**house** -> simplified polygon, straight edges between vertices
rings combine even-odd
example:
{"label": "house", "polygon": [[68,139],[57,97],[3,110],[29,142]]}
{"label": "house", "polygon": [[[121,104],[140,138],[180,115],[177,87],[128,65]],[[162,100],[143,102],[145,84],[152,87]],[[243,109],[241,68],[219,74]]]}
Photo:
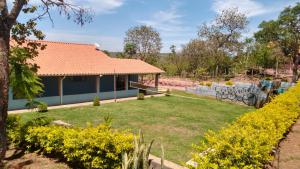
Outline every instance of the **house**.
{"label": "house", "polygon": [[[44,86],[44,92],[36,100],[45,102],[49,105],[57,105],[77,103],[91,101],[97,96],[102,100],[106,99],[121,98],[136,96],[138,92],[138,89],[129,87],[130,82],[138,82],[139,75],[151,74],[155,75],[155,88],[159,87],[158,86],[159,75],[164,72],[158,68],[151,65],[140,60],[132,59],[123,59],[111,58],[98,49],[95,45],[45,41],[40,41],[40,43],[47,45],[46,49],[40,52],[33,62],[39,66],[38,75],[41,79]],[[26,99],[18,99],[14,98],[12,89],[9,93],[9,110],[20,109],[24,108],[27,101]]]}

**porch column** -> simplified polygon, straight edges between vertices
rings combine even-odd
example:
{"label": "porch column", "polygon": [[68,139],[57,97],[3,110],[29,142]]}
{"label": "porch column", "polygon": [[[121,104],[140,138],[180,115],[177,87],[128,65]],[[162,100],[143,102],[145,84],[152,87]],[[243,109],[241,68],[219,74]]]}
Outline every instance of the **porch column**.
{"label": "porch column", "polygon": [[158,89],[159,79],[160,74],[155,74],[155,88]]}
{"label": "porch column", "polygon": [[100,90],[100,75],[98,76],[96,76],[96,90],[97,96],[99,96]]}
{"label": "porch column", "polygon": [[63,79],[66,77],[58,77],[58,91],[60,98],[60,104],[63,104]]}
{"label": "porch column", "polygon": [[114,74],[114,97],[115,103],[117,98],[117,94],[116,91],[117,93],[116,89],[117,91],[116,86],[116,74]]}
{"label": "porch column", "polygon": [[125,75],[125,90],[128,90],[129,89],[128,85],[129,81],[128,83],[129,77],[129,75]]}

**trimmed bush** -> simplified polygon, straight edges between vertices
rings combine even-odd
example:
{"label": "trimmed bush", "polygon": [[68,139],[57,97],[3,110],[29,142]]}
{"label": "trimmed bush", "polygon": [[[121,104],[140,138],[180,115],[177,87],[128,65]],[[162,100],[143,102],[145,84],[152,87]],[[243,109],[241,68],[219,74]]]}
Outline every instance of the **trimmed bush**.
{"label": "trimmed bush", "polygon": [[48,107],[47,103],[41,102],[37,107],[37,111],[40,112],[47,112],[48,111]]}
{"label": "trimmed bush", "polygon": [[144,93],[138,93],[137,100],[144,100]]}
{"label": "trimmed bush", "polygon": [[245,114],[232,124],[222,129],[218,132],[208,132],[205,136],[205,140],[198,145],[195,146],[196,152],[193,159],[198,163],[198,168],[263,168],[269,161],[273,159],[272,150],[275,150],[280,140],[284,138],[285,135],[298,118],[300,110],[300,84],[297,84],[295,87],[291,88],[285,93],[278,96],[262,108],[250,113]]}
{"label": "trimmed bush", "polygon": [[212,86],[212,82],[200,82],[199,85],[204,86],[212,87],[210,86]]}
{"label": "trimmed bush", "polygon": [[93,101],[93,106],[100,106],[100,98],[97,96],[96,96]]}
{"label": "trimmed bush", "polygon": [[26,140],[29,148],[40,151],[47,154],[56,154],[63,157],[68,161],[74,164],[80,168],[96,168],[94,169],[118,168],[121,166],[122,160],[122,152],[131,152],[133,149],[133,135],[125,132],[119,132],[112,130],[109,126],[105,125],[101,125],[97,127],[90,127],[82,129],[80,128],[66,128],[58,126],[34,127],[30,128],[26,136]]}
{"label": "trimmed bush", "polygon": [[20,138],[20,132],[21,128],[20,117],[19,115],[9,115],[7,118],[6,125],[6,129],[8,141],[11,143],[15,143],[19,142]]}
{"label": "trimmed bush", "polygon": [[231,81],[227,81],[226,80],[225,85],[230,86],[234,85],[235,84]]}
{"label": "trimmed bush", "polygon": [[19,115],[9,115],[7,119],[7,134],[9,143],[12,143],[17,146],[23,146],[25,143],[25,135],[27,134],[28,130],[28,128],[36,126],[45,126],[50,124],[53,120],[52,118],[42,116],[38,116],[31,120],[26,122],[27,123],[21,123],[21,119]]}
{"label": "trimmed bush", "polygon": [[209,87],[213,86],[212,85],[212,82],[206,82],[205,85]]}

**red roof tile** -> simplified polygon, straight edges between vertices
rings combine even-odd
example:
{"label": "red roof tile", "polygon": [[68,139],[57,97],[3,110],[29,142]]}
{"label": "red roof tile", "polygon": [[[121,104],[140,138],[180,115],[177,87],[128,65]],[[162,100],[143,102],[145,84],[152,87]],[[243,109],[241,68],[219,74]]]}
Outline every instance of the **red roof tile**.
{"label": "red roof tile", "polygon": [[60,76],[83,75],[98,75],[115,74],[146,74],[163,73],[162,70],[140,60],[132,59],[123,59],[111,58],[101,51],[97,50],[94,45],[85,44],[67,43],[60,42],[40,41],[42,43],[47,45],[46,49],[39,52],[39,56],[34,59],[34,63],[36,63],[40,68],[38,71],[38,75],[43,76]]}

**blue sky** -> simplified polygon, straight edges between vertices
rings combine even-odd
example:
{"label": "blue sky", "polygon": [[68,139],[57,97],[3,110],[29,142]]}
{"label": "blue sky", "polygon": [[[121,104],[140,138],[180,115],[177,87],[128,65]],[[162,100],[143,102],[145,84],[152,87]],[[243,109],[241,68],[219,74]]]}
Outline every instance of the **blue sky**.
{"label": "blue sky", "polygon": [[[53,26],[49,20],[45,19],[39,22],[39,27],[44,31],[47,40],[86,43],[99,43],[102,49],[113,51],[122,51],[123,47],[123,40],[125,36],[125,32],[130,28],[137,25],[145,24],[154,27],[161,35],[163,47],[162,52],[169,52],[169,47],[173,44],[179,48],[190,40],[197,37],[197,30],[200,25],[205,22],[210,22],[218,12],[225,8],[233,7],[237,7],[249,17],[248,31],[243,34],[250,37],[257,29],[258,24],[262,21],[276,18],[282,9],[287,6],[295,4],[299,0],[69,0],[76,4],[92,8],[95,14],[93,22],[82,27],[73,23],[72,21],[68,21],[63,17],[53,11],[53,17],[55,21]],[[32,0],[33,3],[39,0]],[[20,20],[27,19],[21,17]]]}

